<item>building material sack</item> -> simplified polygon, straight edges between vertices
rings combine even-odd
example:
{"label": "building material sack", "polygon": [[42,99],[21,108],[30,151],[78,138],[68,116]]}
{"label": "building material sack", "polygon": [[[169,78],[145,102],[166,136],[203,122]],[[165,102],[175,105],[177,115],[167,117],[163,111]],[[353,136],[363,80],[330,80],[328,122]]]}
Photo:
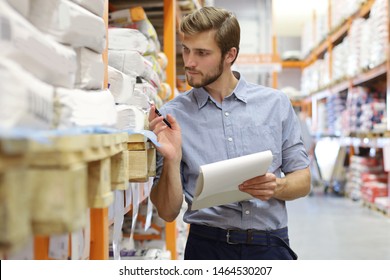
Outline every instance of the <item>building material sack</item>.
{"label": "building material sack", "polygon": [[153,65],[149,61],[136,51],[109,50],[108,55],[108,63],[109,65],[126,74],[139,76],[143,78],[152,84],[156,88],[160,87],[160,79],[157,73],[153,69]]}
{"label": "building material sack", "polygon": [[145,124],[147,116],[147,114],[141,109],[135,106],[131,105],[131,106],[123,104],[119,104],[121,105],[116,105],[117,113],[118,115],[116,127],[117,128],[121,130],[144,130],[145,128]]}
{"label": "building material sack", "polygon": [[22,16],[27,17],[29,12],[30,6],[30,0],[6,0],[16,11],[22,15]]}
{"label": "building material sack", "polygon": [[71,48],[63,45],[57,42],[53,39],[45,35],[37,29],[29,22],[4,1],[0,1],[0,48],[3,57],[6,57],[17,62],[26,70],[32,73],[41,80],[51,85],[69,88],[73,88],[75,83],[76,68],[77,68],[75,51]]}
{"label": "building material sack", "polygon": [[142,54],[146,53],[148,46],[148,41],[146,37],[139,31],[135,29],[127,28],[108,28],[108,49],[115,50],[123,50],[136,51]]}
{"label": "building material sack", "polygon": [[0,84],[0,102],[1,106],[0,115],[0,129],[10,129],[14,128],[29,129],[48,129],[52,128],[53,122],[53,110],[54,89],[52,86],[41,81],[25,70],[13,61],[2,58],[0,61],[0,78],[2,82]]}
{"label": "building material sack", "polygon": [[133,96],[134,87],[136,82],[136,76],[132,75],[126,74],[114,68],[115,67],[108,66],[108,78],[109,88],[114,98],[116,104],[124,104],[131,105],[131,100]]}
{"label": "building material sack", "polygon": [[86,47],[91,49],[98,53],[102,53],[106,45],[106,28],[103,18],[99,17],[80,6],[68,0],[53,0],[49,1],[43,0],[30,0],[31,4],[30,8],[29,19],[37,28],[55,38],[58,42],[76,47]]}
{"label": "building material sack", "polygon": [[104,64],[102,55],[91,50],[87,48],[76,48],[77,58],[77,64],[78,64],[76,76],[76,82],[75,87],[77,88],[89,90],[103,89],[104,73]]}
{"label": "building material sack", "polygon": [[117,118],[114,99],[109,90],[88,91],[77,89],[70,90],[63,88],[56,88],[55,93],[55,118],[56,127],[60,129],[64,129],[78,127],[94,126],[107,127],[115,127]]}
{"label": "building material sack", "polygon": [[91,12],[100,17],[103,17],[104,13],[105,4],[105,0],[70,0],[75,3],[76,3]]}

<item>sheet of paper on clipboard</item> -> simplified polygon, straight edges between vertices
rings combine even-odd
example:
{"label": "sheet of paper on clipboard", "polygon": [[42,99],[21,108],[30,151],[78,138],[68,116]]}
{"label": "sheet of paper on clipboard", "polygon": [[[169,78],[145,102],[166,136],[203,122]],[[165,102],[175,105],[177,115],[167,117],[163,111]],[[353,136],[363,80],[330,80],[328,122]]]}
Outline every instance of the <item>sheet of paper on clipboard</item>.
{"label": "sheet of paper on clipboard", "polygon": [[272,162],[273,157],[271,151],[265,151],[244,156],[208,164],[200,166],[199,176],[197,182],[191,210],[196,210],[245,200],[253,198],[252,196],[239,190],[238,186],[243,182],[254,177],[264,175]]}

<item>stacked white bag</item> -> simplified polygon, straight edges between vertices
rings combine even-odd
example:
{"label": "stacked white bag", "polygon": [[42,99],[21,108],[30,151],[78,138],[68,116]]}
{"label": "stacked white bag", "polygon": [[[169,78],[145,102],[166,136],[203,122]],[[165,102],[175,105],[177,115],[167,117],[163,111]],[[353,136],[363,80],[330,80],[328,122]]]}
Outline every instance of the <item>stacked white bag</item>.
{"label": "stacked white bag", "polygon": [[[106,30],[103,18],[104,6],[104,0],[54,0],[50,1],[40,0],[9,0],[0,2],[0,20],[3,24],[0,30],[0,57],[9,59],[20,66],[25,71],[17,71],[10,76],[20,75],[20,80],[25,80],[32,74],[37,81],[33,85],[45,84],[47,88],[52,88],[51,104],[45,106],[45,110],[51,110],[51,118],[45,118],[47,125],[42,125],[42,119],[38,122],[33,120],[16,122],[14,116],[10,115],[9,119],[14,118],[13,125],[3,117],[0,124],[0,128],[12,128],[27,127],[33,129],[48,129],[69,128],[83,126],[115,126],[116,120],[116,113],[114,100],[108,90],[103,90],[104,72],[104,64],[101,56],[106,44]],[[1,91],[3,107],[14,100],[6,97],[12,95],[22,84],[17,85],[14,79],[7,82],[6,91]],[[28,95],[35,100],[40,100],[41,96],[35,96],[36,89],[32,87]],[[94,104],[101,108],[99,112],[92,110],[90,104]],[[31,112],[27,111],[19,113],[28,116]],[[30,119],[21,116],[20,120]],[[1,77],[5,80],[3,71]],[[71,98],[75,102],[68,102]]]}
{"label": "stacked white bag", "polygon": [[141,76],[148,77],[148,81],[157,87],[160,82],[158,78],[153,80],[153,73],[150,63],[149,65],[142,55],[146,52],[148,43],[146,37],[139,31],[135,29],[125,28],[108,28],[108,35],[109,40],[108,47],[108,62],[109,66],[108,75],[109,85],[117,105],[118,120],[117,125],[117,129],[127,129],[140,130],[145,129],[147,111],[149,107],[149,98],[145,95],[139,95],[135,90],[136,78]]}
{"label": "stacked white bag", "polygon": [[[56,95],[55,112],[58,113],[57,118],[59,121],[55,124],[59,128],[66,128],[82,126],[103,126],[114,127],[116,122],[116,111],[114,105],[114,100],[108,89],[103,91],[104,71],[104,64],[102,58],[102,54],[106,45],[106,30],[104,21],[102,17],[104,10],[104,0],[95,1],[91,0],[87,1],[54,0],[50,1],[40,0],[30,0],[30,5],[29,20],[43,32],[57,41],[62,44],[72,47],[77,55],[77,67],[75,83],[73,87],[61,88],[56,88]],[[73,99],[73,103],[68,101]]]}
{"label": "stacked white bag", "polygon": [[371,33],[370,44],[370,67],[374,67],[379,65],[386,61],[387,55],[387,50],[389,34],[388,25],[388,20],[389,16],[388,11],[388,1],[384,0],[376,0],[373,5],[371,9],[370,18],[371,30],[375,31]]}
{"label": "stacked white bag", "polygon": [[[118,116],[121,120],[118,124],[118,128],[123,129],[142,129],[147,128],[147,122],[146,120],[150,105],[148,105],[153,102],[159,108],[163,103],[161,96],[169,98],[171,92],[168,84],[165,83],[166,78],[165,73],[166,61],[166,57],[160,50],[160,44],[158,40],[156,32],[147,17],[142,7],[134,7],[129,9],[112,12],[109,16],[108,43],[109,85],[118,106]],[[142,122],[140,112],[144,114],[144,122]],[[125,119],[128,118],[127,126]]]}
{"label": "stacked white bag", "polygon": [[30,73],[25,70],[18,64],[6,58],[0,58],[0,76],[2,80],[0,84],[0,103],[2,107],[0,111],[0,129],[11,129],[17,127],[23,129],[28,129],[32,128],[48,130],[52,128],[52,124],[54,120],[53,115],[53,111],[54,87],[38,79]]}

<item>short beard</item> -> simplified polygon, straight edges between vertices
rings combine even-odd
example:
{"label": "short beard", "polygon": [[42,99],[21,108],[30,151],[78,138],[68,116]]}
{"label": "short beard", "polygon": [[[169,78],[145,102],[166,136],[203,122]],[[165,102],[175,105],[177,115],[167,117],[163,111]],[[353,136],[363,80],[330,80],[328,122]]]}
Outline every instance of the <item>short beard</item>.
{"label": "short beard", "polygon": [[[186,74],[187,79],[187,83],[191,86],[195,88],[198,88],[205,87],[213,83],[222,75],[223,71],[223,61],[221,58],[221,61],[219,65],[218,64],[217,72],[215,73],[209,74],[205,76],[204,77],[199,83],[197,83],[193,82]],[[184,68],[187,69],[189,68]]]}

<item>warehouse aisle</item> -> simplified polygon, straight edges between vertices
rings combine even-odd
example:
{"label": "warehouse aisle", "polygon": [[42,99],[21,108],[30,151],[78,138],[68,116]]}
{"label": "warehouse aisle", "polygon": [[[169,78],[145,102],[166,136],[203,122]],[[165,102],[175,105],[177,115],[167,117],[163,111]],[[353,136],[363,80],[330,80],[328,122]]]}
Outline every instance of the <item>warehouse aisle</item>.
{"label": "warehouse aisle", "polygon": [[380,213],[362,206],[361,202],[354,202],[347,198],[326,194],[319,190],[314,190],[310,196],[287,203],[289,214],[289,220],[290,242],[292,247],[296,252],[301,260],[376,260],[381,259],[390,260],[390,218]]}

